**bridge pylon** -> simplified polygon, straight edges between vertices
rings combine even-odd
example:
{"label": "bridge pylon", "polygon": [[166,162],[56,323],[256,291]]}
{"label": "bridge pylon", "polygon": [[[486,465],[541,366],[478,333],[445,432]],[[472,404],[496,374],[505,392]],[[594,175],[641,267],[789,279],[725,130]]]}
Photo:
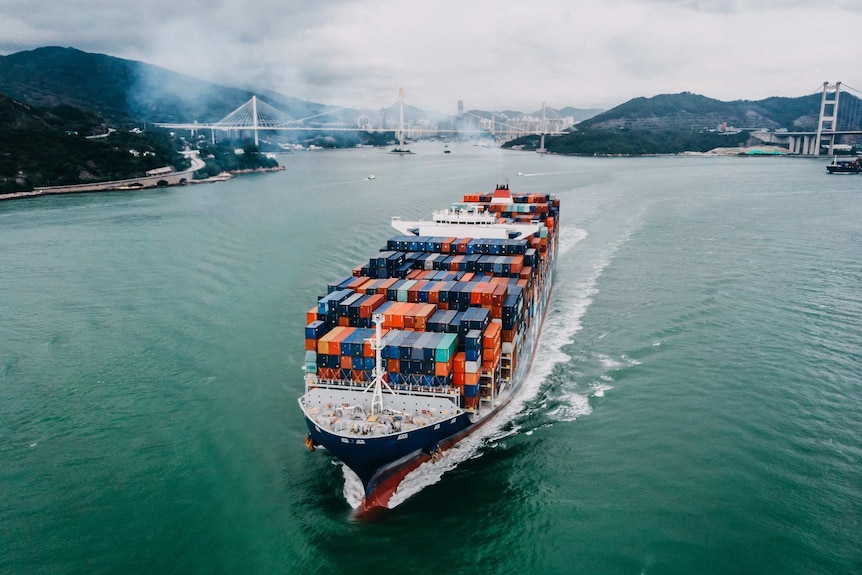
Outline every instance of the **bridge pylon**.
{"label": "bridge pylon", "polygon": [[[835,132],[838,128],[837,123],[838,119],[839,99],[841,88],[841,81],[833,85],[828,82],[824,82],[823,85],[820,111],[817,131],[814,144],[813,155],[820,155],[821,145],[822,138],[828,139],[829,143],[828,155],[833,155],[835,142]],[[824,137],[823,132],[825,131],[831,132]]]}

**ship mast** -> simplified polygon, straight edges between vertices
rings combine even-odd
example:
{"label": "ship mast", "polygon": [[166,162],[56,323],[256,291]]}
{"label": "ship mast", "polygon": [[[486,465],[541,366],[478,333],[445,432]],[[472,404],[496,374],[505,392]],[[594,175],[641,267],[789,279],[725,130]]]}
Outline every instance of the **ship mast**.
{"label": "ship mast", "polygon": [[375,366],[372,372],[372,382],[364,391],[368,391],[373,388],[373,393],[371,407],[372,414],[378,414],[382,412],[383,408],[383,389],[384,385],[391,393],[393,391],[383,379],[385,372],[382,361],[382,352],[384,345],[382,338],[382,325],[384,318],[382,314],[374,314],[372,320],[375,325],[376,331],[375,338],[371,340],[371,347],[375,354]]}

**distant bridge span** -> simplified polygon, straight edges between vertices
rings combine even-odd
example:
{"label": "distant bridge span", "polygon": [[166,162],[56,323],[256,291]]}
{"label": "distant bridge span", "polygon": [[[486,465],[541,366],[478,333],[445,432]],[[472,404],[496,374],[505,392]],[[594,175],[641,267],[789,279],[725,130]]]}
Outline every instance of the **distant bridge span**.
{"label": "distant bridge span", "polygon": [[[213,123],[155,123],[156,126],[169,129],[194,131],[201,130],[211,130],[211,140],[215,141],[215,131],[232,131],[249,130],[254,132],[255,145],[259,144],[259,131],[357,132],[379,133],[394,132],[402,142],[405,134],[489,134],[497,137],[504,136],[507,140],[528,135],[559,135],[566,133],[559,129],[549,129],[548,121],[545,117],[545,104],[542,105],[542,117],[537,126],[528,127],[506,120],[502,121],[492,116],[491,120],[465,112],[461,117],[461,121],[471,123],[472,127],[458,128],[438,128],[405,126],[403,119],[403,89],[398,97],[401,108],[401,118],[398,127],[371,126],[370,120],[361,125],[357,123],[326,123],[315,120],[324,116],[340,112],[346,108],[341,108],[302,119],[295,119],[267,103],[260,100],[255,96],[222,119]],[[540,147],[544,148],[544,138]]]}
{"label": "distant bridge span", "polygon": [[[862,135],[862,104],[859,97],[859,92],[839,82],[835,84],[824,82],[822,86],[821,103],[816,131],[775,133],[773,137],[776,143],[787,143],[790,153],[817,156],[823,151],[823,147],[827,145],[827,155],[833,155],[835,151],[836,140],[842,136],[851,135]],[[843,129],[839,129],[839,99],[843,89],[849,91],[854,97],[850,105],[843,108],[844,115],[850,119],[844,118]]]}

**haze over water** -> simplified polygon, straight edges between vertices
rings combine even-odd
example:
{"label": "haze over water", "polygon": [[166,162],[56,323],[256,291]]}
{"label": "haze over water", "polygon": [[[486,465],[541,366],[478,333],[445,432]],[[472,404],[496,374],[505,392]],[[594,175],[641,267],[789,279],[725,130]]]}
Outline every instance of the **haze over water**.
{"label": "haze over water", "polygon": [[[697,573],[856,574],[862,566],[862,178],[825,175],[825,159],[679,157],[630,159],[553,157],[452,144],[449,156],[436,144],[419,144],[412,157],[395,157],[376,149],[300,153],[280,157],[285,172],[240,177],[226,183],[140,192],[60,196],[0,203],[0,573]],[[562,253],[542,346],[518,410],[481,445],[464,446],[442,477],[430,470],[418,479],[420,490],[374,524],[352,522],[341,469],[322,450],[310,455],[301,442],[306,432],[296,400],[302,392],[304,315],[331,282],[371,256],[392,234],[389,217],[421,218],[470,192],[486,192],[507,181],[515,192],[551,192],[561,197]]]}

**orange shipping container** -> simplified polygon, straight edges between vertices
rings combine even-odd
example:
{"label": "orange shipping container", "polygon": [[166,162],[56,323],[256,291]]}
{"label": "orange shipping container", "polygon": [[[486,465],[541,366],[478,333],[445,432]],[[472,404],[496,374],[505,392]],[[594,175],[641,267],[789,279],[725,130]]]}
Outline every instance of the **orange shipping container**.
{"label": "orange shipping container", "polygon": [[499,357],[495,360],[490,361],[486,362],[483,362],[482,367],[483,371],[492,373],[495,372],[499,363]]}
{"label": "orange shipping container", "polygon": [[454,356],[454,368],[456,373],[460,372],[463,373],[466,369],[466,356],[465,352],[457,352]]}
{"label": "orange shipping container", "polygon": [[[346,328],[340,327],[335,327],[327,333],[322,336],[318,341],[318,354],[330,354],[330,348],[329,346],[332,339],[342,331]],[[339,351],[335,353],[340,353],[340,349]]]}
{"label": "orange shipping container", "polygon": [[428,303],[435,304],[439,303],[439,294],[441,287],[441,282],[435,282],[428,292]]}
{"label": "orange shipping container", "polygon": [[352,327],[343,327],[342,330],[331,338],[329,344],[329,355],[340,355],[341,351],[341,342],[354,332],[356,328]]}
{"label": "orange shipping container", "polygon": [[386,296],[386,291],[391,287],[397,282],[400,281],[398,278],[389,278],[382,281],[380,285],[378,286],[377,293]]}
{"label": "orange shipping container", "polygon": [[360,307],[360,317],[365,318],[369,318],[373,316],[373,311],[385,301],[385,296],[376,294],[363,301]]}
{"label": "orange shipping container", "polygon": [[317,316],[317,309],[316,307],[309,309],[306,315],[306,325],[313,322],[313,321],[317,321],[318,317]]}
{"label": "orange shipping container", "polygon": [[315,339],[305,339],[305,350],[308,351],[316,351],[317,349],[317,340]]}
{"label": "orange shipping container", "polygon": [[483,335],[483,348],[488,349],[495,349],[500,347],[501,343],[502,323],[490,322]]}

